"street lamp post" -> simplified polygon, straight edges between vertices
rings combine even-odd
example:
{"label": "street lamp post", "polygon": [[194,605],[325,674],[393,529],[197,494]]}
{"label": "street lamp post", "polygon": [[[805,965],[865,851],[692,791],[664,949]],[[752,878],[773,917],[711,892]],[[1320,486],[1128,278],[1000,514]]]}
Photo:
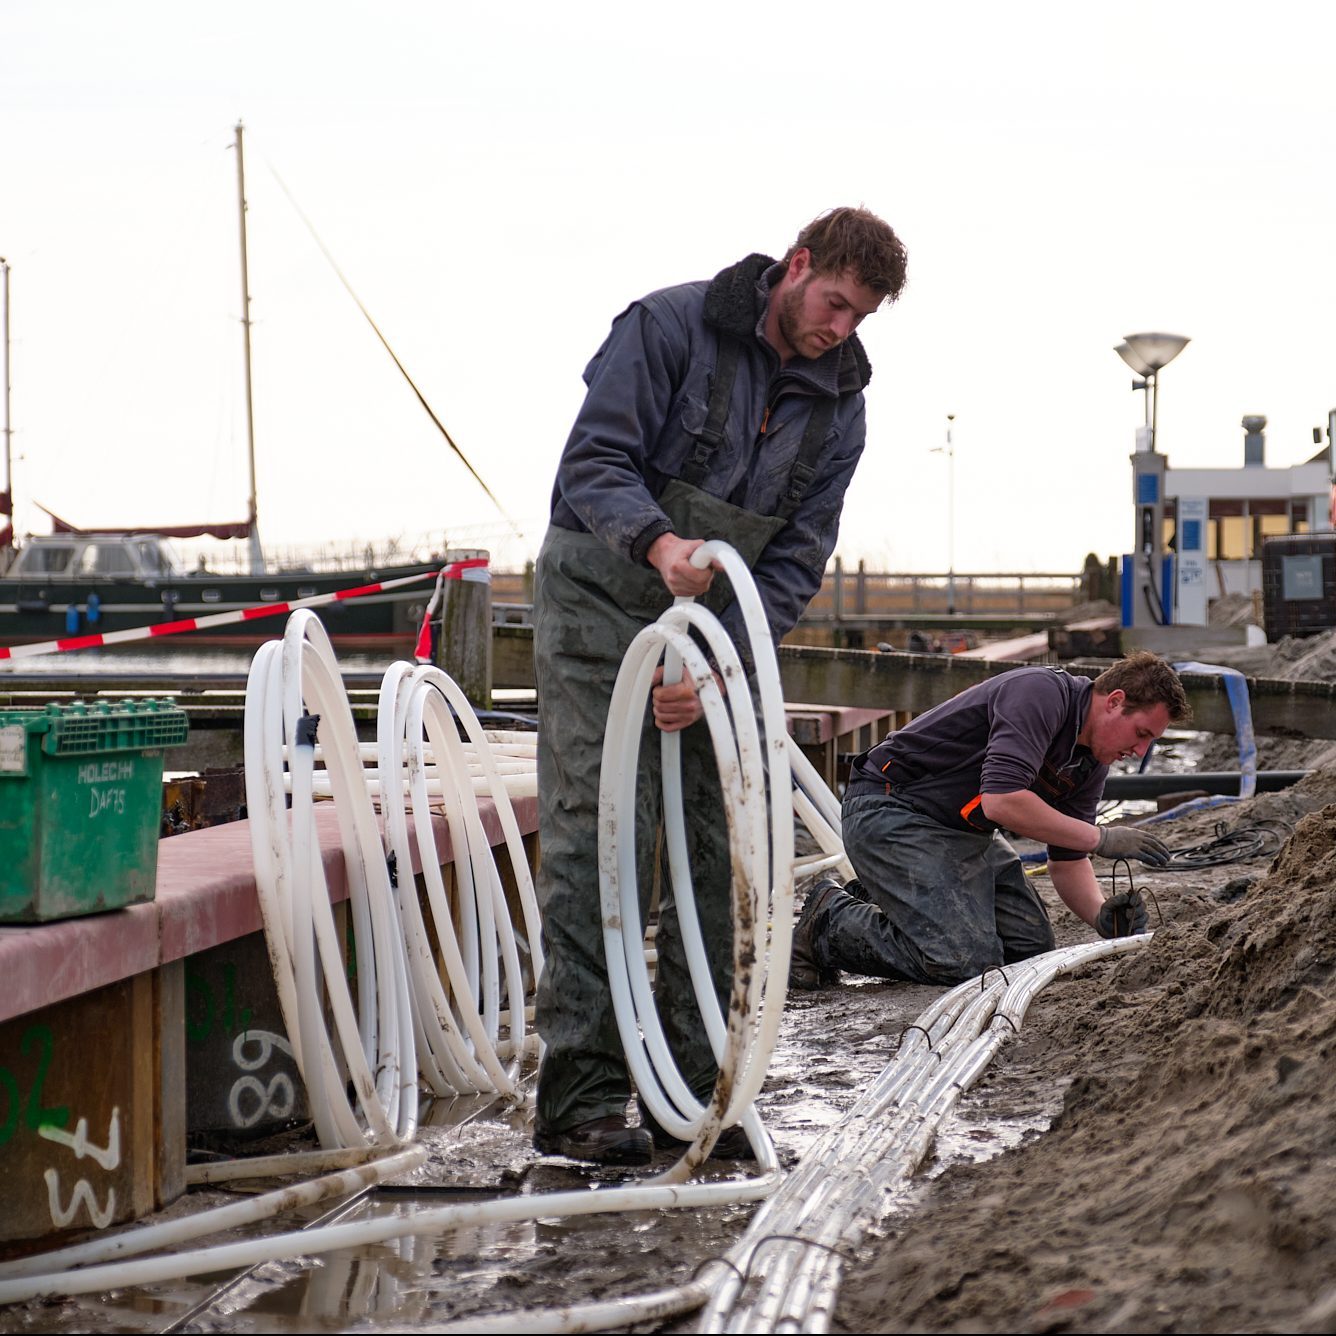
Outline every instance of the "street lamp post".
{"label": "street lamp post", "polygon": [[[1161,369],[1174,359],[1190,341],[1186,336],[1148,332],[1129,335],[1114,349],[1139,378],[1132,387],[1146,394],[1144,425],[1138,430],[1137,449],[1132,456],[1136,518],[1131,607],[1123,606],[1123,625],[1168,624],[1172,619],[1172,607],[1166,607],[1159,574],[1163,562],[1164,482],[1167,460],[1158,449],[1158,376]],[[1137,567],[1138,555],[1145,572]]]}
{"label": "street lamp post", "polygon": [[956,610],[954,568],[954,455],[951,424],[954,420],[954,414],[947,414],[946,446],[931,448],[930,453],[944,453],[948,463],[948,514],[947,518],[948,562],[947,613],[953,616]]}
{"label": "street lamp post", "polygon": [[1191,339],[1185,336],[1161,333],[1141,333],[1125,336],[1124,342],[1116,346],[1115,351],[1142,380],[1133,382],[1133,388],[1147,391],[1146,426],[1149,430],[1148,444],[1143,448],[1153,451],[1157,450],[1156,436],[1158,409],[1158,372],[1178,355]]}

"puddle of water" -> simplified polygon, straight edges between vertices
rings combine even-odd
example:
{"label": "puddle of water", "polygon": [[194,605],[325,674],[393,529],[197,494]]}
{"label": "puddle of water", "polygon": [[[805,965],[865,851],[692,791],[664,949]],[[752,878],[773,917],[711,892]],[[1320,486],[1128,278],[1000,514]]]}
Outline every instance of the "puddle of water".
{"label": "puddle of water", "polygon": [[[535,1221],[492,1224],[434,1235],[408,1236],[373,1245],[327,1253],[309,1261],[273,1263],[265,1266],[216,1303],[196,1325],[201,1330],[300,1332],[344,1330],[351,1321],[399,1327],[429,1319],[440,1320],[451,1296],[470,1291],[485,1295],[504,1283],[505,1276],[541,1261],[545,1247],[555,1255],[555,1246],[542,1235],[552,1232]],[[414,1201],[372,1201],[355,1218],[369,1220],[413,1214]],[[439,1198],[418,1198],[416,1204],[427,1208],[439,1204]]]}

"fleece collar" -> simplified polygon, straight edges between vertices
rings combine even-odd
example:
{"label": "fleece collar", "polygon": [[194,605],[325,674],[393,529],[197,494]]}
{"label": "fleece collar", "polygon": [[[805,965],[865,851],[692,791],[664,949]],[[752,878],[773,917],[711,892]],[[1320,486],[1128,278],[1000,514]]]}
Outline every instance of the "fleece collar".
{"label": "fleece collar", "polygon": [[[761,253],[753,253],[738,263],[722,270],[710,283],[705,294],[704,317],[707,324],[741,339],[756,335],[766,313],[771,288],[783,274],[781,264]],[[857,333],[816,360],[796,358],[785,369],[805,371],[810,379],[827,393],[844,394],[860,391],[871,381],[871,366]]]}

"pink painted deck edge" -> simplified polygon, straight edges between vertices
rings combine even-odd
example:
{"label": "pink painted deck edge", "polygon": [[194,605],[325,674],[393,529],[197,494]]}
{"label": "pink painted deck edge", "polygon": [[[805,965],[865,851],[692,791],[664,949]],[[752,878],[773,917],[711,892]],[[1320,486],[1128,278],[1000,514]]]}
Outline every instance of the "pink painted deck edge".
{"label": "pink painted deck edge", "polygon": [[[155,901],[97,915],[38,925],[0,926],[0,1023],[262,929],[253,871],[249,821],[240,821],[172,837],[159,842]],[[346,899],[347,889],[336,813],[331,803],[316,807],[316,824],[331,901]],[[495,847],[505,840],[495,804],[484,798],[479,802],[485,833]],[[520,833],[528,834],[537,829],[537,800],[527,797],[513,802]],[[443,864],[452,860],[450,834],[444,817],[432,816],[436,848]]]}

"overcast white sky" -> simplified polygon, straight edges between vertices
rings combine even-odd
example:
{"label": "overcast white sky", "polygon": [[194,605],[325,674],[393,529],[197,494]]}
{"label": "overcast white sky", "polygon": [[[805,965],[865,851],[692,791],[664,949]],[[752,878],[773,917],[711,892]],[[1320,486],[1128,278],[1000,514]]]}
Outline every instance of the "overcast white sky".
{"label": "overcast white sky", "polygon": [[[270,544],[446,532],[454,541],[484,539],[508,565],[540,541],[555,464],[582,394],[581,371],[619,309],[646,290],[711,274],[753,249],[781,253],[802,223],[833,204],[864,203],[896,226],[910,250],[910,282],[901,303],[867,320],[869,444],[846,507],[839,552],[887,570],[1074,570],[1087,552],[1119,553],[1132,538],[1129,457],[1143,405],[1113,347],[1127,332],[1168,329],[1193,340],[1161,377],[1160,446],[1178,466],[1241,464],[1243,414],[1268,415],[1268,463],[1302,462],[1336,397],[1336,7],[1294,3],[895,3],[483,3],[239,0],[209,7],[172,0],[3,0],[0,36],[0,253],[11,262],[12,406],[20,528],[45,529],[36,500],[79,524],[173,523],[244,516],[246,490],[233,123],[245,120],[261,529]],[[496,511],[453,459],[305,230],[276,179],[282,178],[440,416],[527,535],[503,546]],[[955,546],[948,546],[946,416],[955,413]]]}

